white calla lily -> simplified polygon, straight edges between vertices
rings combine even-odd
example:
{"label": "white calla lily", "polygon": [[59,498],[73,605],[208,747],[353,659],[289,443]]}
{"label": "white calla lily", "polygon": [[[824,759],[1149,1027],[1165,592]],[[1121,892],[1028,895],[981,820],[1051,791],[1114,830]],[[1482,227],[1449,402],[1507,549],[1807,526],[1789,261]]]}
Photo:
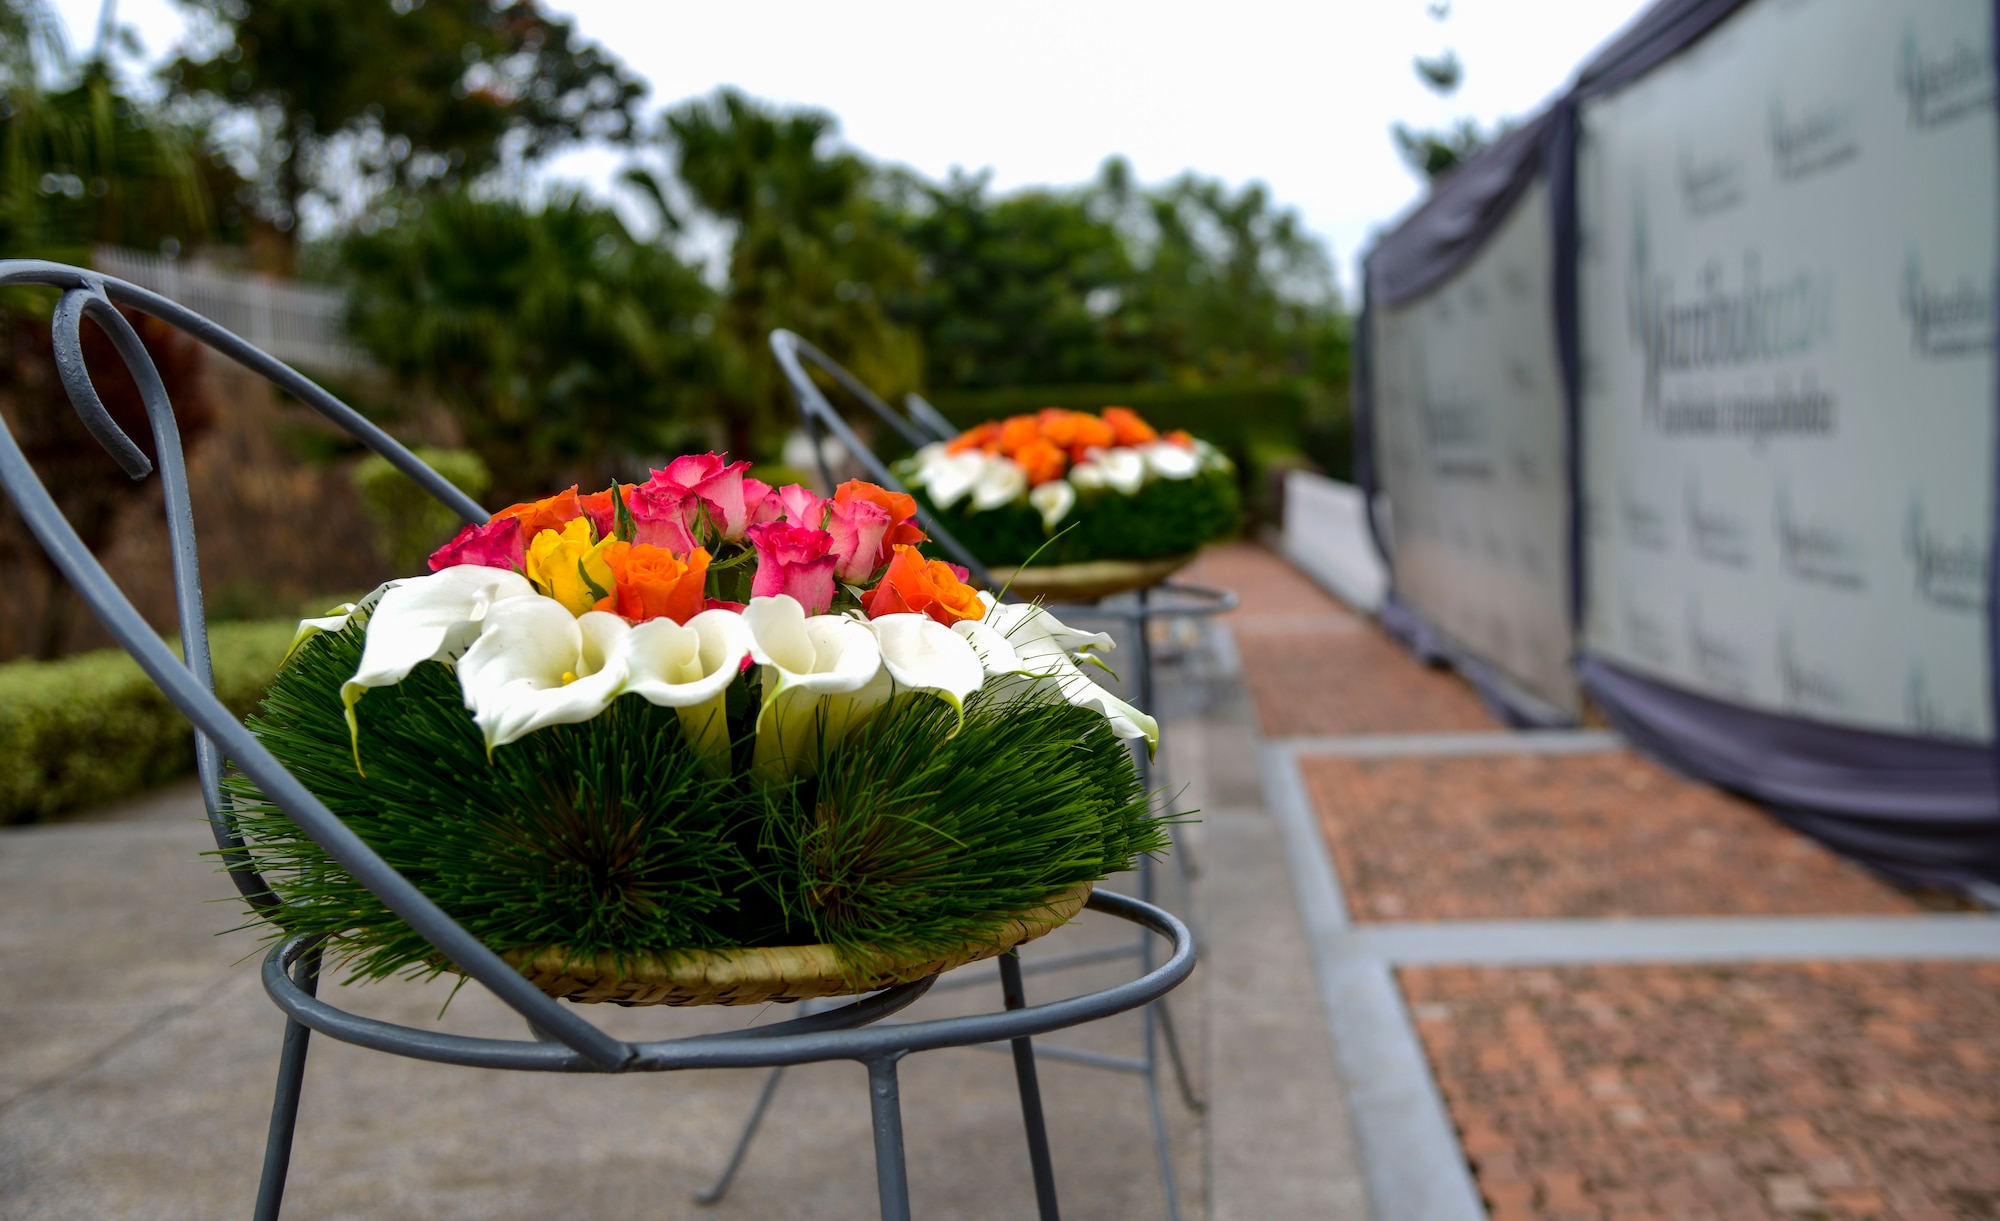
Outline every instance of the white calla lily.
{"label": "white calla lily", "polygon": [[963,700],[981,687],[986,677],[980,657],[964,636],[925,615],[910,613],[888,614],[865,622],[877,639],[884,670],[899,688],[933,693],[946,701],[963,718]]}
{"label": "white calla lily", "polygon": [[788,595],[752,598],[741,616],[752,637],[751,656],[762,668],[762,706],[758,718],[753,766],[765,775],[780,778],[812,769],[820,733],[836,737],[891,693],[876,636],[864,623],[838,616],[805,616],[802,605]]}
{"label": "white calla lily", "polygon": [[1027,471],[1020,464],[1009,458],[995,455],[987,457],[977,484],[972,488],[971,511],[989,510],[1011,503],[1021,497],[1028,489]]}
{"label": "white calla lily", "polygon": [[1096,464],[1101,468],[1106,485],[1125,495],[1137,494],[1143,484],[1147,468],[1147,461],[1136,449],[1121,447],[1102,451],[1095,459]]}
{"label": "white calla lily", "polygon": [[[1081,672],[1071,653],[1115,647],[1107,634],[1082,632],[1067,626],[1039,605],[990,603],[983,628],[1001,638],[1014,655],[1016,666],[1012,673],[1030,679],[1013,698],[1034,690],[1052,690],[1072,704],[1101,712],[1116,736],[1123,739],[1145,738],[1149,752],[1157,748],[1159,728],[1155,719],[1110,693]],[[989,646],[987,666],[1005,657]]]}
{"label": "white calla lily", "polygon": [[492,607],[504,602],[536,596],[533,586],[519,574],[508,570],[461,564],[426,576],[391,583],[377,591],[381,596],[369,614],[369,627],[356,674],[342,685],[341,695],[349,728],[355,742],[357,771],[360,767],[355,705],[369,689],[397,684],[424,660],[444,660],[473,643]]}
{"label": "white calla lily", "polygon": [[[1094,456],[1071,467],[1064,480],[1077,490],[1100,490],[1109,484],[1105,468]],[[1100,455],[1105,451],[1093,449],[1092,455]]]}
{"label": "white calla lily", "polygon": [[1077,497],[1075,487],[1065,479],[1058,478],[1042,483],[1029,492],[1029,503],[1040,513],[1045,529],[1053,530],[1074,507]]}
{"label": "white calla lily", "polygon": [[633,629],[621,616],[596,610],[577,617],[551,599],[539,597],[498,602],[488,611],[481,633],[456,664],[466,706],[483,733],[489,751],[545,726],[586,722],[603,712],[622,691],[628,675],[627,644]]}
{"label": "white calla lily", "polygon": [[1154,441],[1139,450],[1148,469],[1162,478],[1174,480],[1192,479],[1199,472],[1200,459],[1192,449],[1162,441]]}
{"label": "white calla lily", "polygon": [[343,603],[329,611],[326,616],[302,619],[281,661],[287,660],[308,638],[321,633],[336,633],[345,629],[356,611],[356,603]]}
{"label": "white calla lily", "polygon": [[641,696],[653,704],[676,709],[686,738],[713,770],[727,768],[730,743],[726,715],[726,693],[752,652],[753,638],[741,615],[727,610],[707,610],[692,617],[684,626],[662,618],[634,626],[625,642],[628,677],[624,691]]}
{"label": "white calla lily", "polygon": [[954,454],[946,453],[942,444],[921,451],[920,463],[913,482],[924,488],[931,501],[939,508],[948,508],[973,491],[985,474],[989,459],[982,451],[972,450]]}

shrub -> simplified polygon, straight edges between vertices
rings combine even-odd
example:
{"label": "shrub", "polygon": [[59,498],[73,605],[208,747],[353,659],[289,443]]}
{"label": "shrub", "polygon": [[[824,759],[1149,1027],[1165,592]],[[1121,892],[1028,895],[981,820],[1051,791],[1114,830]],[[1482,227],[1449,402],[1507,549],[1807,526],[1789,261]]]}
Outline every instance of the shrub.
{"label": "shrub", "polygon": [[[107,648],[53,661],[20,660],[0,664],[0,825],[48,820],[68,811],[121,798],[190,772],[194,762],[191,727],[125,651]],[[253,710],[277,668],[297,626],[291,619],[214,624],[210,635],[217,694],[239,718]]]}
{"label": "shrub", "polygon": [[[464,523],[459,516],[378,454],[369,454],[352,471],[352,481],[375,528],[377,548],[401,575],[420,571],[423,560],[455,534]],[[471,450],[418,447],[414,454],[456,487],[477,501],[492,484],[491,472],[482,459]]]}

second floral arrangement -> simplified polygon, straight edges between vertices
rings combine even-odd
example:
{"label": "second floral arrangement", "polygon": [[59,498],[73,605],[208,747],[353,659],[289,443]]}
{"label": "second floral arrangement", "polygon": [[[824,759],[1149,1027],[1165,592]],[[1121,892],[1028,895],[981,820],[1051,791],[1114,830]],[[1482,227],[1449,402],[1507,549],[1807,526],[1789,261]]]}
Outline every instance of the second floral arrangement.
{"label": "second floral arrangement", "polygon": [[1131,409],[1111,406],[1099,414],[1054,408],[982,424],[947,442],[929,445],[899,465],[897,472],[959,542],[989,565],[1007,567],[1033,562],[1043,567],[1111,560],[1156,560],[1185,555],[1236,530],[1240,506],[1233,464],[1216,448],[1181,431],[1162,435]]}

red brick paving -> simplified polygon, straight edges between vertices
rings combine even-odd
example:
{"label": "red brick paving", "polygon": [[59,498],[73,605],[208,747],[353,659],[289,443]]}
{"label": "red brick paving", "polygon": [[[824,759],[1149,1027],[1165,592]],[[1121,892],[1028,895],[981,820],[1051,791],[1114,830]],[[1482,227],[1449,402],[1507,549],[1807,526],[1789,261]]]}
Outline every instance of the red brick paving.
{"label": "red brick paving", "polygon": [[1400,972],[1420,1033],[1494,1221],[1525,1219],[1855,1218],[1882,1221],[1989,1221],[2000,1208],[2000,963],[1844,963],[1728,966],[1608,966],[1537,970],[1425,968]]}
{"label": "red brick paving", "polygon": [[1247,685],[1258,709],[1264,735],[1272,738],[1358,734],[1488,731],[1501,729],[1464,681],[1450,672],[1423,667],[1371,623],[1349,611],[1274,554],[1253,544],[1235,544],[1210,550],[1187,574],[1189,579],[1237,590],[1240,608],[1224,618],[1234,633]]}
{"label": "red brick paving", "polygon": [[1595,754],[1374,758],[1303,758],[1301,765],[1356,920],[1424,920],[1744,914],[1899,913],[1917,910],[1910,900],[1746,803],[1707,786],[1683,781],[1629,752]]}
{"label": "red brick paving", "polygon": [[[2000,1221],[2000,964],[1862,963],[1402,970],[1402,986],[1493,1221],[1854,1218],[1872,1221]],[[1301,764],[1357,920],[1911,912],[1915,904],[1743,802],[1673,777],[1629,753],[1591,755],[1302,759]],[[1243,606],[1230,620],[1267,737],[1496,729],[1462,681],[1426,669],[1268,552],[1242,546],[1212,552],[1193,576],[1241,590]]]}

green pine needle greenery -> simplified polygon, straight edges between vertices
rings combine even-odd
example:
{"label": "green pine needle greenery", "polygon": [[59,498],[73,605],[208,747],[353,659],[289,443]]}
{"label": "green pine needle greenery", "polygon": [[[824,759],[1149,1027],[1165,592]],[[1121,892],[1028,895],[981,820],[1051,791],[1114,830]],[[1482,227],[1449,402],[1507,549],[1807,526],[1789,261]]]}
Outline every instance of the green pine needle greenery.
{"label": "green pine needle greenery", "polygon": [[[817,776],[761,785],[746,774],[758,702],[754,670],[730,690],[736,764],[729,776],[711,776],[686,744],[676,713],[627,695],[589,723],[546,728],[487,754],[450,668],[424,662],[398,686],[373,690],[357,704],[363,774],[357,773],[338,688],[357,668],[365,629],[358,624],[308,640],[281,670],[249,724],[269,749],[375,850],[486,945],[500,952],[562,946],[580,959],[594,955],[824,942],[852,951],[889,948],[942,952],[1078,883],[1100,879],[1169,844],[1129,752],[1095,712],[1046,699],[995,707],[975,693],[960,719],[941,699],[917,693],[897,698],[837,744],[821,743]],[[334,862],[247,779],[229,781],[241,832],[284,905],[281,932],[326,935],[357,980],[440,972],[436,951]]]}
{"label": "green pine needle greenery", "polygon": [[[956,502],[949,510],[939,510],[921,486],[912,493],[964,547],[990,566],[1015,566],[1033,560],[1040,567],[1100,560],[1156,560],[1192,552],[1208,541],[1231,534],[1238,528],[1241,504],[1233,470],[1223,466],[1204,466],[1194,478],[1183,480],[1150,479],[1130,496],[1109,488],[1079,491],[1076,505],[1053,532],[1045,527],[1038,511],[1023,499],[988,510],[969,512],[969,501]],[[914,472],[914,462],[905,462],[897,470],[906,481]]]}

